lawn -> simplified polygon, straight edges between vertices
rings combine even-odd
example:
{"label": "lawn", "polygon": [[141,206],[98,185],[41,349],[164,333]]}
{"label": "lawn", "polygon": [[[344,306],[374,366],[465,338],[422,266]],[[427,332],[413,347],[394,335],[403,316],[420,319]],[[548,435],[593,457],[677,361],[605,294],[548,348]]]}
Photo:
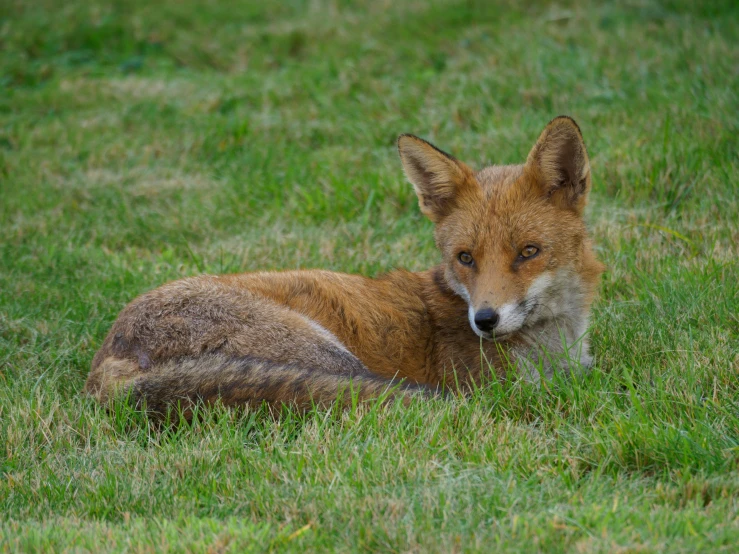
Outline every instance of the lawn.
{"label": "lawn", "polygon": [[[739,544],[739,6],[731,1],[634,0],[618,3],[584,2],[316,0],[206,2],[184,1],[6,0],[0,3],[0,448],[0,551],[262,552],[275,551],[520,552],[735,552]],[[418,134],[473,165],[522,162],[544,124],[560,113],[577,118],[589,149],[595,179],[588,216],[600,259],[607,264],[590,329],[597,367],[582,380],[557,379],[539,389],[517,381],[492,385],[469,398],[306,414],[211,410],[193,425],[161,430],[124,406],[109,414],[80,394],[94,353],[122,306],[139,294],[175,278],[206,273],[316,267],[375,275],[400,267],[422,271],[438,261],[430,224],[421,216],[398,161],[394,140],[403,131]]]}

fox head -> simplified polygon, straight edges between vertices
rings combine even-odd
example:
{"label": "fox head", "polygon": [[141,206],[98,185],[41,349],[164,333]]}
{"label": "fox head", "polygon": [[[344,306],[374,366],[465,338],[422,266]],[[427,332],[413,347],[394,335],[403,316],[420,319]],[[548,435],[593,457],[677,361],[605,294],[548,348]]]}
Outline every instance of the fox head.
{"label": "fox head", "polygon": [[443,274],[448,286],[467,302],[471,329],[484,339],[502,339],[550,320],[577,321],[575,334],[585,332],[588,311],[602,267],[593,254],[582,216],[591,186],[589,160],[579,127],[570,117],[558,117],[547,125],[522,165],[488,167],[477,172],[429,143],[412,135],[399,136],[398,147],[405,174],[414,187],[422,212],[435,223],[435,241],[443,256]]}

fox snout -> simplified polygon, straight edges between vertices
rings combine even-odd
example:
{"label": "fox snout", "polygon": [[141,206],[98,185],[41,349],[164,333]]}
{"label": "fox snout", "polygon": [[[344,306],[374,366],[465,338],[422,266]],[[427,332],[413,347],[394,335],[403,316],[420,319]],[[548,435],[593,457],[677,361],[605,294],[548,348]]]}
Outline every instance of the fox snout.
{"label": "fox snout", "polygon": [[485,333],[490,333],[498,326],[500,319],[499,313],[491,308],[487,307],[475,312],[473,321],[476,328]]}
{"label": "fox snout", "polygon": [[475,333],[484,339],[493,339],[502,338],[521,329],[526,323],[532,309],[536,304],[536,298],[526,298],[521,301],[510,300],[506,303],[496,306],[488,302],[484,303],[476,310],[473,302],[470,303],[468,313],[470,326]]}
{"label": "fox snout", "polygon": [[508,334],[513,329],[509,329],[504,316],[500,309],[493,308],[489,304],[485,304],[478,309],[475,309],[474,304],[469,304],[468,315],[469,323],[473,331],[479,336],[486,339],[491,339],[495,337],[501,337]]}
{"label": "fox snout", "polygon": [[477,310],[471,305],[468,312],[469,318],[469,322],[474,332],[481,337],[487,339],[501,338],[519,330],[524,324],[528,315],[527,302],[506,304],[497,309],[489,306],[484,306]]}

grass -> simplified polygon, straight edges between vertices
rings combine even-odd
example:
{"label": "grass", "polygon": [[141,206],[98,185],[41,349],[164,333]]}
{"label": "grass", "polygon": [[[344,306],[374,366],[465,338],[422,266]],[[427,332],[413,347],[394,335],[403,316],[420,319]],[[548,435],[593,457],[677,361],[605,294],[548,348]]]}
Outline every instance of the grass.
{"label": "grass", "polygon": [[[0,5],[0,445],[0,551],[364,551],[731,552],[739,541],[739,315],[739,11],[732,1],[631,0],[623,3],[432,1],[140,2],[9,0]],[[135,296],[171,279],[200,273],[319,267],[373,275],[398,267],[421,270],[437,261],[430,229],[401,173],[393,142],[401,131],[419,134],[474,165],[520,162],[547,121],[562,112],[575,116],[583,130],[595,173],[589,219],[600,257],[608,265],[591,323],[597,370],[576,382],[556,381],[538,391],[518,382],[494,386],[468,399],[307,415],[212,411],[191,427],[159,431],[125,408],[109,415],[80,394],[92,356],[120,309]]]}

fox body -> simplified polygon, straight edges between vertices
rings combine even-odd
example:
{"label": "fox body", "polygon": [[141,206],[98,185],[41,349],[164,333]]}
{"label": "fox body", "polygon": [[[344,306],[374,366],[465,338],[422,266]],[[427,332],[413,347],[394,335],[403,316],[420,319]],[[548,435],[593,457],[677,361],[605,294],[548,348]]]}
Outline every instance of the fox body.
{"label": "fox body", "polygon": [[478,172],[417,137],[402,134],[397,144],[404,170],[418,197],[421,211],[435,223],[435,240],[443,258],[440,265],[422,273],[395,271],[375,279],[318,270],[193,277],[173,282],[138,297],[123,310],[94,358],[85,390],[104,404],[122,393],[160,414],[176,404],[188,409],[196,402],[233,404],[284,403],[304,407],[335,402],[349,386],[361,400],[385,395],[404,398],[445,389],[468,389],[492,374],[502,378],[511,366],[528,379],[537,380],[558,368],[588,367],[592,362],[586,336],[589,310],[602,268],[593,253],[582,216],[591,185],[589,161],[579,128],[568,117],[558,117],[547,125],[523,165],[488,167]]}

